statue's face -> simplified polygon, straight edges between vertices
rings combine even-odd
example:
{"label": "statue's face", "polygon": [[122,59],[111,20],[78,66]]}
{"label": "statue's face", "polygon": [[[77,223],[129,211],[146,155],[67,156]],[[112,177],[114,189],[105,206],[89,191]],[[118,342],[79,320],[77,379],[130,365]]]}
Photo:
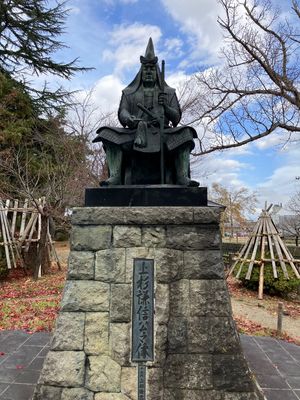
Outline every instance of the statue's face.
{"label": "statue's face", "polygon": [[157,78],[156,69],[155,65],[151,64],[143,64],[142,69],[142,79],[143,83],[152,84],[154,84],[155,83]]}

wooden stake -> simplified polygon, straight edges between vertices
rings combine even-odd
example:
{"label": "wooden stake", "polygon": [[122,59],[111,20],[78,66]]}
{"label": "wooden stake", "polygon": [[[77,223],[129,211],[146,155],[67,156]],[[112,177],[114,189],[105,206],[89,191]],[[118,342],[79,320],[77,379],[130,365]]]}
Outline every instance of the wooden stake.
{"label": "wooden stake", "polygon": [[[259,242],[259,236],[258,236],[256,236],[255,241],[254,247],[252,253],[251,259],[245,279],[250,280],[253,267],[255,259],[256,259],[256,255]],[[262,224],[260,224],[257,232],[258,234],[259,235],[261,233],[262,229]]]}
{"label": "wooden stake", "polygon": [[282,329],[283,313],[283,304],[282,302],[278,302],[278,306],[277,323],[277,335],[281,335],[282,333]]}
{"label": "wooden stake", "polygon": [[262,262],[260,267],[259,280],[258,297],[259,300],[261,300],[263,299],[263,295],[264,279],[264,263]]}

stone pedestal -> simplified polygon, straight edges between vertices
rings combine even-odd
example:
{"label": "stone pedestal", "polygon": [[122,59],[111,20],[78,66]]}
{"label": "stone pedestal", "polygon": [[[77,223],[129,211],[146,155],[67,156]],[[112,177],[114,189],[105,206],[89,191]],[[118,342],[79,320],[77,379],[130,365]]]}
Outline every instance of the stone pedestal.
{"label": "stone pedestal", "polygon": [[50,351],[46,359],[33,400],[137,400],[137,369],[130,359],[131,335],[131,310],[133,263],[134,258],[154,258],[155,276],[155,316],[154,321],[155,361],[149,364],[147,375],[148,400],[257,400],[263,398],[259,392],[246,364],[232,317],[231,305],[225,280],[220,247],[219,221],[220,207],[215,207],[88,207],[74,209],[72,221],[71,251],[69,261],[68,276]]}

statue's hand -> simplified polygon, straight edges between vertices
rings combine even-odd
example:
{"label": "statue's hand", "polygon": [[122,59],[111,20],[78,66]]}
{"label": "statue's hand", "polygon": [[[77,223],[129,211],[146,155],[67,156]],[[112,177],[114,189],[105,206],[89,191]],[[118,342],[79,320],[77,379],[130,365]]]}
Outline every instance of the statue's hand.
{"label": "statue's hand", "polygon": [[139,120],[137,119],[132,115],[128,118],[127,123],[128,127],[131,129],[135,129],[137,127],[138,123]]}
{"label": "statue's hand", "polygon": [[158,127],[160,123],[158,119],[156,118],[154,118],[149,121],[148,122],[149,126],[151,126]]}

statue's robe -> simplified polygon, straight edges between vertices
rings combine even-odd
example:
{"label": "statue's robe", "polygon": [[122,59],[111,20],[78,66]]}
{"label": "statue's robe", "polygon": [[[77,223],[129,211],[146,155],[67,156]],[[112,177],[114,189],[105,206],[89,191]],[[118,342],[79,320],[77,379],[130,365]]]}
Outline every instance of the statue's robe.
{"label": "statue's robe", "polygon": [[[128,121],[131,115],[144,121],[150,121],[152,118],[139,108],[137,104],[140,103],[158,117],[162,111],[162,107],[158,101],[158,95],[162,92],[159,79],[157,84],[152,90],[145,89],[141,83],[141,72],[140,70],[135,79],[128,87],[123,90],[118,113],[119,120],[123,128],[103,126],[97,130],[97,136],[92,142],[102,141],[107,144],[112,143],[119,146],[125,151],[129,151],[133,150],[148,153],[155,153],[160,151],[160,130],[159,126],[148,125],[146,131],[146,145],[143,147],[136,146],[134,142],[137,134],[137,129],[132,129],[128,128]],[[197,137],[195,129],[187,126],[177,126],[181,118],[181,112],[178,100],[174,89],[164,83],[165,103],[163,140],[167,151],[172,151],[184,144],[188,144],[191,150],[194,146],[193,138]],[[158,68],[158,77],[160,77],[160,73]]]}

